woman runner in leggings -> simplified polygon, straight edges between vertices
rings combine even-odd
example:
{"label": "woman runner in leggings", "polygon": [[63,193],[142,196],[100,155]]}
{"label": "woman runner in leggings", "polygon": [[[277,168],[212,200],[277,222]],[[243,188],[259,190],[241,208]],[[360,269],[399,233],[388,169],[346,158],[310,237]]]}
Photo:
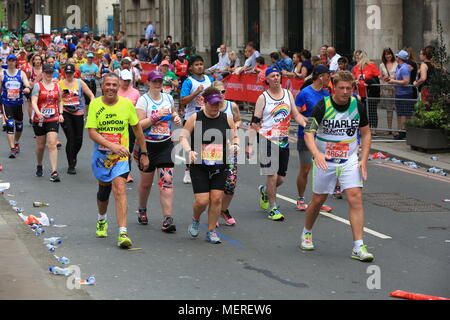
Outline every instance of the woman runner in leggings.
{"label": "woman runner in leggings", "polygon": [[75,66],[72,64],[68,64],[65,68],[66,80],[60,80],[61,101],[64,110],[63,114],[64,120],[62,127],[67,139],[66,150],[66,154],[68,162],[68,169],[67,173],[75,176],[76,172],[77,156],[82,147],[83,141],[84,121],[85,107],[82,100],[82,94],[84,93],[91,101],[95,99],[95,97],[85,82],[74,78],[75,70]]}

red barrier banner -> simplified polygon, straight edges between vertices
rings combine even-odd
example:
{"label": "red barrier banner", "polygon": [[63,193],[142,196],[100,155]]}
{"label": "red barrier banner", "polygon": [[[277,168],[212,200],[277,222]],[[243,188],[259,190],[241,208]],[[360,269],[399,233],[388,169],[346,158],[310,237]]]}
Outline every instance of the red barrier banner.
{"label": "red barrier banner", "polygon": [[156,70],[157,66],[156,64],[146,63],[148,62],[141,62],[142,69],[141,76],[142,79],[144,83],[147,82],[148,76],[148,75],[151,71]]}
{"label": "red barrier banner", "polygon": [[[258,98],[268,87],[263,79],[256,74],[250,73],[245,73],[238,75],[231,75],[224,79],[223,81],[227,87],[226,100],[241,101],[252,103],[256,103]],[[294,99],[298,94],[305,81],[293,78],[283,77],[282,86],[292,92]]]}

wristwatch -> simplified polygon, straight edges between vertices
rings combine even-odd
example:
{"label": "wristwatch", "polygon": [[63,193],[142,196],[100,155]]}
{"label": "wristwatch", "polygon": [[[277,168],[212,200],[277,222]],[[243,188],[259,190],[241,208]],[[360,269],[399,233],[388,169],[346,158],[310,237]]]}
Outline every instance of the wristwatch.
{"label": "wristwatch", "polygon": [[138,155],[140,159],[142,155],[147,155],[145,156],[149,157],[149,153],[147,152],[140,152]]}

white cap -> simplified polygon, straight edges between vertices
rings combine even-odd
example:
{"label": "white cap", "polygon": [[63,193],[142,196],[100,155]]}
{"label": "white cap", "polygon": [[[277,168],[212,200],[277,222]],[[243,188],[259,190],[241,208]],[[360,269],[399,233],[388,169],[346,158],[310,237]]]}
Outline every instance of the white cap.
{"label": "white cap", "polygon": [[133,76],[132,78],[132,73],[128,70],[122,70],[120,74],[120,77],[121,79],[126,81],[127,80],[132,80]]}

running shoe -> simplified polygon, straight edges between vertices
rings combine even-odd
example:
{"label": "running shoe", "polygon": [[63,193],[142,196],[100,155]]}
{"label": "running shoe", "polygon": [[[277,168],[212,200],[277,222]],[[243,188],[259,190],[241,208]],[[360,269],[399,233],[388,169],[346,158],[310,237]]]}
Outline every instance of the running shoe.
{"label": "running shoe", "polygon": [[108,224],[106,220],[100,220],[102,221],[97,221],[96,234],[97,237],[100,238],[105,238],[108,236],[107,231],[108,228]]}
{"label": "running shoe", "polygon": [[310,233],[302,233],[302,237],[301,240],[302,240],[300,248],[305,251],[312,251],[315,249],[313,243],[312,238],[312,234]]}
{"label": "running shoe", "polygon": [[366,245],[362,245],[357,251],[353,250],[351,258],[363,262],[371,262],[375,259],[374,258],[373,254],[369,253]]}
{"label": "running shoe", "polygon": [[207,241],[213,244],[219,244],[221,243],[221,239],[220,238],[215,230],[214,230],[207,232],[206,239],[206,241]]}
{"label": "running shoe", "polygon": [[297,210],[300,211],[304,211],[302,212],[306,211],[308,206],[305,201],[305,198],[299,198],[297,201]]}
{"label": "running shoe", "polygon": [[38,177],[42,177],[43,175],[43,166],[37,166],[36,175]]}
{"label": "running shoe", "polygon": [[15,146],[16,154],[19,154],[21,150],[20,147],[19,143],[15,143]]}
{"label": "running shoe", "polygon": [[11,159],[15,159],[17,154],[17,152],[15,148],[12,148],[10,152],[9,158]]}
{"label": "running shoe", "polygon": [[266,188],[264,185],[260,185],[262,186],[259,186],[258,190],[260,197],[260,201],[259,201],[261,209],[266,210],[268,210],[270,205],[268,199],[266,192]]}
{"label": "running shoe", "polygon": [[193,220],[193,223],[189,226],[188,231],[192,238],[197,238],[199,234],[199,231],[200,221]]}
{"label": "running shoe", "polygon": [[176,231],[176,227],[174,224],[173,218],[171,217],[165,217],[164,220],[163,225],[161,230],[164,232],[169,233],[177,232]]}
{"label": "running shoe", "polygon": [[230,215],[229,210],[225,210],[227,211],[222,211],[221,214],[222,218],[224,219],[227,226],[234,226],[236,223],[235,219]]}
{"label": "running shoe", "polygon": [[185,173],[183,180],[183,183],[186,184],[190,184],[192,183],[190,173],[190,171],[186,170]]}
{"label": "running shoe", "polygon": [[268,218],[273,221],[284,221],[285,217],[284,216],[279,210],[278,208],[273,208],[269,214]]}
{"label": "running shoe", "polygon": [[69,167],[67,171],[67,174],[72,175],[76,175],[77,173],[75,168],[73,167]]}
{"label": "running shoe", "polygon": [[54,182],[57,183],[55,182],[59,182],[61,181],[60,176],[58,173],[58,171],[57,173],[56,171],[52,173],[51,176],[50,181]]}
{"label": "running shoe", "polygon": [[336,186],[333,196],[335,199],[342,200],[343,198],[343,194],[341,190],[341,187],[340,186]]}
{"label": "running shoe", "polygon": [[321,207],[321,211],[328,212],[326,213],[331,213],[333,210],[331,207],[325,204]]}
{"label": "running shoe", "polygon": [[138,223],[142,225],[148,225],[147,209],[139,209],[138,212],[139,216],[138,219]]}
{"label": "running shoe", "polygon": [[123,232],[119,234],[118,239],[118,246],[123,249],[127,249],[131,247],[132,245],[132,240],[128,237],[127,233]]}

